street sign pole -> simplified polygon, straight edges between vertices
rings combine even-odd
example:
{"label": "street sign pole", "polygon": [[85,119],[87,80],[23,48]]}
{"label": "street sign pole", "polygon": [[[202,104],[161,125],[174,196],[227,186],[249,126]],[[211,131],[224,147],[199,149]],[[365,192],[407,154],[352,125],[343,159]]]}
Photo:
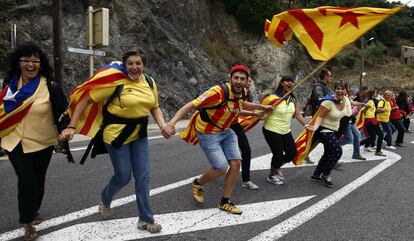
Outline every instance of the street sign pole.
{"label": "street sign pole", "polygon": [[[88,45],[90,51],[93,52],[93,8],[94,7],[90,6],[88,8],[88,34],[89,38]],[[89,54],[89,77],[92,77],[94,72],[94,65],[93,54]]]}

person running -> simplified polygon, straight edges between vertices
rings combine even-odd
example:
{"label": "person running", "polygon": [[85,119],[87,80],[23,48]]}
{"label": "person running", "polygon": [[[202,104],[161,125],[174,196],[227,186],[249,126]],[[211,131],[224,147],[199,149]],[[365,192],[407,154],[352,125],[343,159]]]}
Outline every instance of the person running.
{"label": "person running", "polygon": [[292,92],[288,96],[284,97],[292,88],[294,84],[294,79],[290,76],[283,76],[280,81],[278,86],[274,92],[263,99],[261,103],[263,104],[270,105],[275,104],[280,98],[284,98],[279,104],[275,106],[273,110],[267,115],[262,129],[264,137],[272,152],[271,167],[269,176],[265,179],[270,183],[279,185],[285,183],[286,180],[281,170],[282,165],[293,160],[297,153],[295,142],[291,132],[291,124],[293,115],[304,127],[307,124],[300,111],[299,103]]}
{"label": "person running", "polygon": [[397,104],[402,114],[402,115],[401,119],[406,133],[411,133],[409,129],[410,121],[410,117],[411,113],[410,108],[409,97],[406,91],[405,90],[401,90],[399,93],[398,97],[396,99]]}
{"label": "person running", "polygon": [[[374,97],[374,91],[370,90],[367,94],[367,98],[364,102],[370,107],[365,109],[365,120],[364,118],[366,132],[369,134],[366,140],[364,150],[370,152],[375,151],[375,155],[382,156],[387,156],[380,150],[382,149],[383,133],[379,125],[378,121],[376,117],[376,103],[375,105],[376,100]],[[375,142],[377,136],[377,143],[375,149]]]}
{"label": "person running", "polygon": [[380,123],[384,132],[386,133],[384,139],[386,142],[386,149],[396,149],[392,144],[392,137],[393,129],[394,127],[390,125],[391,105],[392,91],[387,89],[384,93],[384,98],[379,101],[378,100],[377,109],[377,119]]}
{"label": "person running", "polygon": [[[154,222],[154,218],[150,205],[149,190],[150,166],[147,131],[148,116],[150,112],[165,136],[169,136],[164,131],[165,124],[163,115],[159,106],[157,90],[155,83],[152,78],[144,74],[144,66],[146,62],[145,54],[142,49],[136,48],[125,52],[122,57],[122,63],[114,62],[99,72],[90,80],[78,86],[72,91],[71,102],[72,120],[65,130],[61,134],[62,139],[72,139],[77,130],[84,134],[90,134],[89,132],[85,133],[82,120],[91,119],[97,112],[103,116],[102,126],[103,130],[103,139],[104,145],[109,154],[114,170],[114,174],[103,190],[100,198],[99,213],[103,219],[108,219],[112,212],[110,205],[114,196],[125,186],[130,182],[132,172],[135,179],[135,191],[139,217],[137,228],[153,233],[160,232],[162,228],[160,224]],[[98,112],[86,111],[101,104],[107,100],[106,105]],[[112,98],[117,89],[119,92],[116,97]],[[102,124],[94,121],[95,126]]]}
{"label": "person running", "polygon": [[406,147],[406,145],[404,143],[404,139],[405,129],[402,123],[401,118],[401,114],[398,106],[395,100],[395,93],[393,93],[392,96],[390,103],[391,103],[391,109],[390,120],[391,124],[395,127],[398,132],[397,137],[395,141],[395,145],[399,147]]}
{"label": "person running", "polygon": [[324,147],[324,152],[317,165],[311,177],[311,181],[321,181],[328,187],[334,187],[331,176],[331,171],[342,155],[342,148],[337,137],[336,133],[339,127],[341,118],[346,115],[346,106],[349,105],[349,100],[345,96],[347,91],[345,82],[338,80],[334,86],[334,94],[321,99],[317,117],[314,125],[306,126],[306,130],[315,132],[314,138],[322,143]]}
{"label": "person running", "polygon": [[229,82],[224,86],[218,85],[211,88],[192,101],[184,105],[167,124],[166,131],[173,133],[175,132],[175,124],[193,110],[197,109],[190,120],[186,130],[180,134],[183,139],[194,144],[198,141],[207,158],[210,163],[211,167],[192,182],[192,194],[195,201],[199,203],[204,203],[203,188],[207,183],[215,180],[225,174],[223,195],[218,205],[218,208],[233,214],[241,214],[242,210],[234,205],[230,200],[233,190],[239,174],[241,158],[236,135],[230,127],[231,124],[238,115],[242,107],[246,109],[261,109],[269,111],[272,107],[248,102],[244,100],[245,88],[249,75],[248,69],[242,65],[237,65],[232,67],[229,74],[230,78]]}
{"label": "person running", "polygon": [[19,220],[24,228],[24,240],[34,240],[38,238],[38,232],[35,226],[43,221],[40,210],[44,195],[46,174],[51,160],[54,147],[58,143],[59,119],[66,110],[68,103],[67,99],[63,91],[53,79],[52,70],[47,55],[39,46],[29,43],[17,47],[8,55],[7,66],[8,71],[5,80],[5,86],[0,95],[0,133],[1,147],[5,150],[17,176],[17,199],[19,214]]}

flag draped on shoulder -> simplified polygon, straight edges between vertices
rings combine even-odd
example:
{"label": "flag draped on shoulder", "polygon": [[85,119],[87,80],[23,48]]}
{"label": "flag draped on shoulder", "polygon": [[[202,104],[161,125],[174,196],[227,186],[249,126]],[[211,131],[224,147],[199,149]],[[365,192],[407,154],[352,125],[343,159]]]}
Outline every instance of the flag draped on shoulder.
{"label": "flag draped on shoulder", "polygon": [[18,83],[21,75],[15,75],[10,81],[9,85],[4,88],[0,94],[0,138],[10,133],[26,115],[29,111],[38,93],[40,80],[46,77],[38,76],[32,80],[27,84],[18,89]]}
{"label": "flag draped on shoulder", "polygon": [[312,58],[323,61],[327,61],[330,59],[343,48],[354,41],[382,21],[401,10],[401,6],[390,9],[365,7],[353,8],[335,7],[325,6],[312,9],[301,9],[289,10],[273,16],[272,21],[266,20],[265,25],[265,36],[277,47],[283,46],[283,43],[289,41],[294,33],[300,41],[307,49]]}
{"label": "flag draped on shoulder", "polygon": [[[121,62],[113,62],[105,66],[98,72],[89,80],[75,87],[72,91],[70,97],[69,109],[69,113],[71,117],[76,107],[76,106],[83,97],[89,94],[92,90],[106,88],[111,88],[115,86],[127,83],[128,79],[128,75],[126,70]],[[87,105],[81,116],[78,121],[76,128],[77,132],[90,137],[94,137],[96,133],[99,129],[103,118],[102,113],[102,108],[104,103],[97,103],[93,102]]]}

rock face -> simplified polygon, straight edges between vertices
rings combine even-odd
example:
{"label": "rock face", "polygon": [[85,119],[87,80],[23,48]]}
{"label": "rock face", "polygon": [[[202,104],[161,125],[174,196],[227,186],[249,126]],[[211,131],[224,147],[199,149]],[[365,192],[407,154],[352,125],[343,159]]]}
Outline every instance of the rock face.
{"label": "rock face", "polygon": [[[199,88],[213,82],[225,81],[230,67],[235,64],[244,64],[257,71],[253,87],[257,96],[273,89],[282,75],[289,74],[300,79],[311,70],[311,62],[304,49],[298,44],[293,43],[281,49],[276,49],[263,37],[252,36],[242,31],[233,17],[225,12],[225,8],[220,1],[208,0],[115,0],[89,1],[73,0],[63,2],[64,84],[68,93],[73,86],[88,79],[88,59],[86,55],[67,52],[67,47],[86,48],[86,32],[85,13],[89,5],[108,8],[110,12],[110,46],[99,50],[106,51],[106,57],[95,57],[95,68],[98,69],[112,60],[119,60],[123,52],[134,46],[141,47],[146,52],[147,60],[145,71],[155,79],[158,87],[161,107],[166,115],[173,115],[178,108],[194,98]],[[32,41],[40,45],[48,52],[51,60],[53,51],[52,34],[52,1],[38,0],[30,0],[6,1],[8,16],[4,23],[17,23],[17,44],[27,41]],[[304,91],[296,91],[302,102],[305,97]],[[1,40],[7,44],[9,40],[3,36]],[[299,90],[307,89],[309,84]]]}

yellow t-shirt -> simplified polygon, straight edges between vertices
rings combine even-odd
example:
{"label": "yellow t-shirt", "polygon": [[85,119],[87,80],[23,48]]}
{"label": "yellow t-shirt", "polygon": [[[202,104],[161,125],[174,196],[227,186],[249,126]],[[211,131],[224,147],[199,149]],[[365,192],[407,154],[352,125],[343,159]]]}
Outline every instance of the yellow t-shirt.
{"label": "yellow t-shirt", "polygon": [[385,111],[381,113],[377,113],[377,120],[381,122],[389,122],[390,118],[391,110],[391,106],[390,102],[385,99],[378,101],[378,108],[385,108]]}
{"label": "yellow t-shirt", "polygon": [[375,118],[375,113],[376,109],[375,104],[373,100],[370,100],[366,103],[371,106],[371,107],[366,110],[365,114],[365,118]]}
{"label": "yellow t-shirt", "polygon": [[[154,82],[152,90],[145,79],[144,75],[141,75],[140,81],[136,82],[130,81],[125,84],[119,96],[114,98],[108,106],[108,110],[110,113],[123,118],[139,118],[148,116],[151,109],[158,107],[158,95],[156,86]],[[110,144],[121,132],[125,125],[126,124],[110,124],[104,128],[103,138],[104,142]],[[109,88],[97,89],[90,92],[91,99],[96,102],[101,102],[111,97],[116,87]],[[137,125],[137,127],[124,143],[126,144],[139,138],[138,133],[140,129],[141,125]]]}
{"label": "yellow t-shirt", "polygon": [[[290,126],[291,128],[291,123],[292,117],[295,112],[295,104],[292,98],[288,96],[288,100],[284,100],[273,109],[266,119],[264,123],[264,129],[283,135],[287,134],[291,131]],[[280,98],[274,94],[271,94],[263,99],[261,103],[266,105],[271,103]]]}
{"label": "yellow t-shirt", "polygon": [[[222,131],[228,129],[239,113],[243,103],[243,99],[235,99],[234,95],[231,89],[231,85],[227,84],[229,92],[229,99],[226,105],[225,105],[219,109],[206,109],[208,116],[209,114],[210,119],[215,125],[203,121],[199,115],[196,120],[195,129],[202,133],[217,133]],[[207,107],[213,107],[218,105],[223,102],[225,98],[223,89],[220,85],[216,85],[208,90],[204,93],[192,101],[192,102],[196,109],[199,109]]]}
{"label": "yellow t-shirt", "polygon": [[340,123],[340,119],[345,116],[346,116],[347,113],[346,106],[350,104],[348,98],[343,98],[344,104],[344,108],[341,110],[339,110],[334,102],[329,100],[325,101],[324,101],[320,104],[329,110],[324,120],[322,121],[321,126],[328,128],[328,130],[324,128],[321,132],[337,131],[339,128]]}
{"label": "yellow t-shirt", "polygon": [[[55,146],[58,142],[57,140],[58,132],[56,128],[52,111],[52,106],[50,102],[50,97],[45,78],[42,77],[39,84],[35,99],[29,111],[19,124],[7,135],[1,138],[1,147],[10,152],[21,142],[22,148],[24,153],[29,153],[39,151],[51,146]],[[22,78],[19,81],[19,89],[22,85]]]}

